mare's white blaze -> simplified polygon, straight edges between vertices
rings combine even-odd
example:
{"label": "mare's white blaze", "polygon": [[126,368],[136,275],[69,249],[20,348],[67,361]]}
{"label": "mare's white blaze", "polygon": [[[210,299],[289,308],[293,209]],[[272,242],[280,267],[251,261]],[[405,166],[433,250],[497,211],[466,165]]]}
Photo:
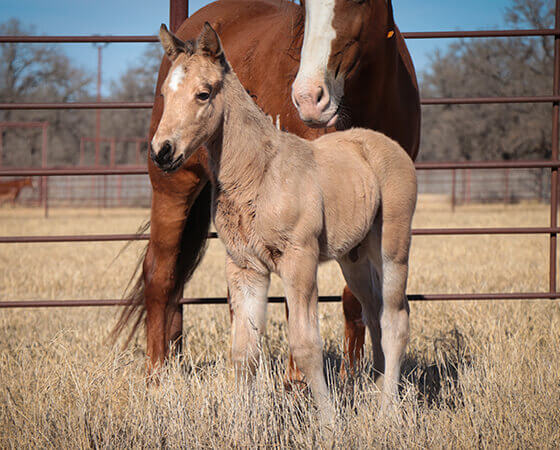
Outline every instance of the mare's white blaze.
{"label": "mare's white blaze", "polygon": [[336,32],[333,26],[335,0],[306,0],[305,5],[306,9],[304,39],[301,55],[301,60],[299,70],[296,78],[318,78],[323,79],[327,70],[327,66],[330,55],[332,42],[336,37]]}
{"label": "mare's white blaze", "polygon": [[185,77],[185,73],[182,67],[183,66],[179,66],[174,69],[174,70],[171,75],[171,77],[169,83],[169,88],[175,93],[178,89],[179,84],[183,81]]}

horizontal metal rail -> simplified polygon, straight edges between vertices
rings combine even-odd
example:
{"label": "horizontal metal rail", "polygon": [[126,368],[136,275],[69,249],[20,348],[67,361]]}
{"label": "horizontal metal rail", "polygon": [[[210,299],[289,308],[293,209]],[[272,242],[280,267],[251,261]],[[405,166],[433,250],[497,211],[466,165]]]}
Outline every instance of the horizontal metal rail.
{"label": "horizontal metal rail", "polygon": [[[42,103],[0,103],[0,110],[52,110],[89,109],[94,110],[103,109],[149,109],[153,107],[153,102],[50,102],[44,102]],[[443,98],[427,98],[421,99],[421,105],[466,105],[483,104],[552,103],[560,101],[560,96],[548,95],[541,96],[521,96],[499,97],[475,97],[453,98],[441,97]]]}
{"label": "horizontal metal rail", "polygon": [[0,110],[59,110],[82,109],[149,109],[153,107],[153,102],[65,102],[45,102],[41,103],[0,103]]}
{"label": "horizontal metal rail", "polygon": [[[407,296],[410,301],[437,301],[480,300],[518,300],[556,299],[560,298],[560,293],[540,292],[528,292],[526,293],[472,293],[428,294],[411,294]],[[32,300],[0,301],[0,309],[13,308],[65,307],[124,306],[128,304],[128,301],[124,299],[88,299],[84,300]],[[214,305],[217,304],[226,304],[228,300],[224,297],[209,297],[205,298],[183,298],[179,300],[179,305],[200,304]],[[340,302],[340,296],[319,296],[319,302]],[[268,297],[269,303],[285,303],[285,297]]]}
{"label": "horizontal metal rail", "polygon": [[[148,173],[147,167],[144,165],[139,166],[117,167],[110,168],[100,167],[74,167],[52,168],[22,168],[0,169],[0,177],[5,176],[62,176],[123,175],[144,175]],[[513,161],[495,160],[493,161],[473,161],[451,162],[416,162],[415,166],[417,170],[440,170],[463,169],[526,169],[549,168],[560,168],[560,161],[542,160],[521,160]]]}
{"label": "horizontal metal rail", "polygon": [[[159,41],[158,37],[154,35],[107,35],[81,36],[77,35],[41,36],[28,36],[30,35],[8,36],[0,36],[0,43],[150,43]],[[560,35],[560,30],[556,29],[508,29],[506,30],[477,30],[429,32],[403,32],[402,34],[405,39],[437,39],[460,38],[490,38],[513,37],[524,37],[555,36]]]}
{"label": "horizontal metal rail", "polygon": [[146,43],[159,42],[158,36],[152,35],[104,35],[106,36],[98,35],[87,36],[71,35],[47,36],[31,36],[27,35],[9,36],[5,35],[0,37],[0,43]]}
{"label": "horizontal metal rail", "polygon": [[520,96],[498,97],[475,97],[433,98],[427,98],[421,99],[421,105],[463,105],[486,104],[502,104],[525,103],[551,103],[560,101],[560,96],[549,95],[547,96]]}
{"label": "horizontal metal rail", "polygon": [[87,167],[83,168],[77,167],[53,168],[41,168],[33,169],[24,168],[0,169],[0,177],[5,176],[68,176],[117,175],[146,175],[148,172],[146,165],[141,166],[119,167],[110,168],[100,167]]}
{"label": "horizontal metal rail", "polygon": [[513,161],[496,160],[492,161],[471,161],[449,162],[416,162],[415,166],[417,170],[440,170],[463,169],[525,169],[548,168],[556,168],[560,167],[560,161],[548,160],[519,160]]}
{"label": "horizontal metal rail", "polygon": [[402,34],[405,39],[436,39],[459,38],[490,38],[513,37],[527,37],[550,36],[560,36],[560,29],[508,29],[506,30],[485,30],[463,31],[459,30],[455,31],[425,32],[403,32]]}
{"label": "horizontal metal rail", "polygon": [[[412,235],[421,236],[442,236],[465,235],[516,235],[539,234],[547,234],[560,233],[560,227],[555,228],[549,227],[503,227],[481,228],[421,228],[412,230]],[[105,235],[62,235],[50,236],[46,235],[36,236],[0,236],[0,244],[33,243],[53,243],[76,242],[104,242],[127,241],[136,241],[149,240],[150,234],[107,234]],[[211,239],[219,238],[216,232],[210,232],[207,237]]]}

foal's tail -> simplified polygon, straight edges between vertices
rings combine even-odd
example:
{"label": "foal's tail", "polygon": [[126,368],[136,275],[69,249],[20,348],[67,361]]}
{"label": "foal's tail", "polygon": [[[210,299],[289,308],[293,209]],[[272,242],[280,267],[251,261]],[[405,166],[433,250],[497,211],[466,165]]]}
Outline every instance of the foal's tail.
{"label": "foal's tail", "polygon": [[[178,294],[168,300],[174,303],[178,301],[181,296],[184,284],[189,281],[202,259],[206,250],[211,217],[211,183],[207,182],[191,207],[186,220],[181,239],[179,252],[176,264],[176,274]],[[111,332],[110,336],[113,343],[127,327],[132,322],[131,328],[124,345],[126,348],[138,329],[146,313],[145,296],[145,283],[142,269],[148,246],[146,247],[125,290],[125,297],[126,303],[115,326]],[[149,222],[138,229],[137,234],[145,233],[149,227]],[[168,304],[168,311],[172,310],[174,305]]]}

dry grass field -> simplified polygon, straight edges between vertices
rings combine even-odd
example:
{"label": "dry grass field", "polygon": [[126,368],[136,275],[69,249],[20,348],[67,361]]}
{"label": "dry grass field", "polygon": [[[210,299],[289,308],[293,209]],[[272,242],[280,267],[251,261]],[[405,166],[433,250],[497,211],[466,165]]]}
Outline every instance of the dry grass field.
{"label": "dry grass field", "polygon": [[[236,393],[229,353],[229,317],[226,306],[190,306],[185,311],[185,352],[182,359],[171,360],[159,386],[147,386],[144,377],[144,338],[140,334],[124,352],[105,341],[117,317],[118,308],[34,309],[0,310],[0,448],[167,448],[318,447],[331,444],[336,448],[473,448],[558,448],[560,442],[560,310],[557,301],[413,303],[411,307],[411,338],[403,368],[400,413],[387,422],[377,418],[379,392],[373,383],[369,358],[356,379],[343,383],[338,379],[343,329],[340,303],[320,306],[327,370],[339,413],[334,443],[323,442],[315,421],[313,406],[305,392],[285,392],[282,382],[287,347],[284,314],[282,305],[270,305],[267,335],[262,344],[263,357],[253,393]],[[413,239],[409,293],[538,291],[548,287],[548,240],[546,236],[505,236],[417,237]],[[79,243],[71,244],[12,244],[0,246],[0,300],[65,298],[120,298],[144,243],[134,243],[115,259],[124,243]],[[150,213],[146,210],[53,209],[47,221],[40,210],[0,207],[0,235],[106,233],[134,232]],[[537,204],[462,206],[452,213],[444,200],[426,196],[420,199],[415,220],[415,227],[512,226],[546,226],[549,218],[548,206]],[[212,240],[204,262],[185,292],[185,296],[223,296],[225,292],[222,245]],[[320,294],[338,294],[344,285],[337,266],[329,263],[320,269]],[[273,280],[271,295],[283,294],[277,279]]]}

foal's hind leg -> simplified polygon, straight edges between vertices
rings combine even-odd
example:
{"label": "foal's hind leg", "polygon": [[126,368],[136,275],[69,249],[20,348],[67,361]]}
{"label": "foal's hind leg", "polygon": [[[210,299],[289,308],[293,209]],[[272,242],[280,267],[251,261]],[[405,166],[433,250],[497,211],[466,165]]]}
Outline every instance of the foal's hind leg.
{"label": "foal's hind leg", "polygon": [[408,274],[408,259],[410,239],[410,223],[393,223],[387,220],[383,223],[382,238],[382,289],[383,303],[381,317],[381,342],[385,359],[385,378],[383,386],[382,412],[386,411],[397,398],[401,364],[409,337],[409,310],[408,301],[405,293]]}
{"label": "foal's hind leg", "polygon": [[322,340],[320,335],[318,317],[317,271],[318,249],[308,248],[295,248],[286,250],[279,265],[279,274],[282,280],[289,309],[288,332],[289,347],[296,364],[305,376],[313,395],[319,411],[319,419],[322,425],[329,427],[334,424],[335,414],[334,406],[331,400],[323,372]]}
{"label": "foal's hind leg", "polygon": [[[341,366],[340,377],[344,380],[347,376],[347,372],[353,374],[363,355],[365,332],[365,326],[362,319],[362,308],[360,302],[346,285],[342,295],[342,302],[345,324],[344,355],[345,363]],[[294,387],[303,387],[305,386],[303,373],[298,368],[291,353],[290,353],[285,375],[284,382],[286,389],[290,390]],[[286,317],[289,321],[289,310],[286,303]],[[379,338],[376,342],[380,342]]]}

